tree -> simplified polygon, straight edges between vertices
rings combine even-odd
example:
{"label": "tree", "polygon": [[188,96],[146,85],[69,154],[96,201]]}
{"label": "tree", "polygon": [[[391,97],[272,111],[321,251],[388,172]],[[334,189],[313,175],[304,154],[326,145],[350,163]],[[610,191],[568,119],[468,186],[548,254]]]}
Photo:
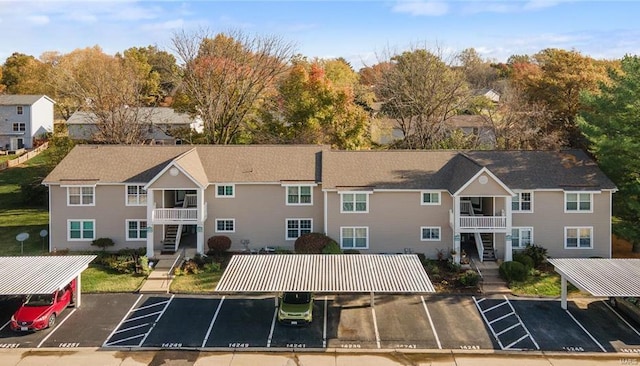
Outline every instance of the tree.
{"label": "tree", "polygon": [[640,123],[640,103],[640,56],[625,56],[621,62],[621,71],[610,68],[608,72],[610,84],[600,82],[598,91],[582,95],[581,102],[587,107],[581,114],[579,120],[580,128],[591,144],[589,149],[594,155],[604,173],[615,182],[619,191],[614,196],[613,214],[619,220],[614,220],[614,232],[633,243],[633,252],[640,252]]}
{"label": "tree", "polygon": [[382,104],[382,112],[396,121],[404,136],[401,147],[426,149],[436,147],[441,140],[445,138],[444,121],[456,112],[468,95],[462,71],[453,69],[438,55],[424,49],[403,52],[404,53],[391,57],[391,65],[383,70],[375,85],[376,96]]}
{"label": "tree", "polygon": [[174,34],[172,41],[176,53],[183,64],[182,92],[185,97],[181,107],[203,120],[205,137],[209,143],[224,144],[239,142],[246,131],[248,121],[262,103],[267,92],[287,69],[287,64],[293,55],[293,46],[277,37],[267,36],[251,36],[238,31],[227,34],[219,34],[212,36],[207,30],[191,34],[183,32]]}
{"label": "tree", "polygon": [[5,91],[10,94],[47,94],[47,84],[46,82],[47,66],[32,56],[16,52],[7,58],[2,68],[2,77],[0,81],[5,87]]}
{"label": "tree", "polygon": [[457,57],[459,61],[466,80],[472,89],[494,88],[497,81],[499,79],[497,70],[491,66],[490,62],[483,59],[474,48],[469,48],[462,51]]}
{"label": "tree", "polygon": [[106,54],[97,46],[95,47],[75,50],[68,54],[62,56],[57,64],[53,69],[51,78],[56,90],[56,97],[64,109],[63,115],[67,118],[76,111],[82,109],[96,126],[97,130],[93,137],[95,141],[103,143],[134,144],[144,142],[151,123],[152,110],[140,108],[148,104],[149,81],[147,69],[132,56],[128,59],[118,56],[114,57]]}
{"label": "tree", "polygon": [[171,54],[165,51],[161,51],[155,46],[150,45],[146,47],[133,47],[124,51],[124,57],[133,57],[142,63],[142,69],[146,71],[151,92],[147,93],[151,100],[150,104],[154,105],[158,104],[165,105],[170,105],[180,80],[180,71],[175,57]]}

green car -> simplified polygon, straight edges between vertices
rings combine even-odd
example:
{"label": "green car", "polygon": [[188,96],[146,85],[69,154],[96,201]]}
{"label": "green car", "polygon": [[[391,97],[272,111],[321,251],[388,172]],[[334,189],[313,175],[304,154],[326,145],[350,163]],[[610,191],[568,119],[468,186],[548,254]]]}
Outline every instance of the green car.
{"label": "green car", "polygon": [[305,325],[312,322],[313,304],[313,295],[309,292],[285,292],[280,297],[280,308],[278,312],[278,321],[281,323],[293,325]]}

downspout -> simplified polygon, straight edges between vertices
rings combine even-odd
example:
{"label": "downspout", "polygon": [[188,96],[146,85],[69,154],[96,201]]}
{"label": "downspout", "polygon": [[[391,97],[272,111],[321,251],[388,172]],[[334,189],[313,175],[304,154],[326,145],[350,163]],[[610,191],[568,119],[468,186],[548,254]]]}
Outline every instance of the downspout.
{"label": "downspout", "polygon": [[324,234],[328,236],[328,201],[327,203],[328,196],[328,192],[325,190],[323,190],[323,194],[324,200],[323,204],[324,208],[323,216]]}

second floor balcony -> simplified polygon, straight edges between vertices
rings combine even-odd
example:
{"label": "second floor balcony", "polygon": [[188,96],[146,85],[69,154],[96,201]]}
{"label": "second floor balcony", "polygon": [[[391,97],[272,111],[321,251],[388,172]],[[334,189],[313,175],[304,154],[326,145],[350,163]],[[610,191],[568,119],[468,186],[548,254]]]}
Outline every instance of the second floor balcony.
{"label": "second floor balcony", "polygon": [[207,216],[207,205],[206,201],[202,207],[194,207],[182,208],[178,207],[170,208],[154,208],[152,212],[152,222],[157,223],[194,223],[206,220]]}

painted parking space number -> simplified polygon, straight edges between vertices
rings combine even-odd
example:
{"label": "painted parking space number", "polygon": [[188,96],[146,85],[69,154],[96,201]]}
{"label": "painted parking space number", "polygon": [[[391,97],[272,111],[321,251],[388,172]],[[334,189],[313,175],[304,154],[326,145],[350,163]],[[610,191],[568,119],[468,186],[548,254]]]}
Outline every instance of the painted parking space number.
{"label": "painted parking space number", "polygon": [[568,352],[583,352],[585,351],[583,347],[577,346],[566,346],[562,349]]}
{"label": "painted parking space number", "polygon": [[18,348],[20,344],[18,343],[0,343],[0,348]]}
{"label": "painted parking space number", "polygon": [[417,345],[415,344],[396,344],[394,348],[399,349],[416,349],[417,347]]}
{"label": "painted parking space number", "polygon": [[249,346],[249,344],[247,343],[229,343],[229,348],[248,348]]}
{"label": "painted parking space number", "polygon": [[163,343],[162,346],[162,348],[180,348],[182,347],[182,343]]}
{"label": "painted parking space number", "polygon": [[359,344],[341,344],[341,348],[346,348],[350,349],[361,348],[361,345]]}
{"label": "painted parking space number", "polygon": [[290,343],[285,346],[288,348],[306,348],[306,344],[302,343]]}
{"label": "painted parking space number", "polygon": [[462,345],[461,344],[460,349],[465,350],[479,350],[480,348],[480,346],[476,345]]}
{"label": "painted parking space number", "polygon": [[79,347],[79,343],[60,343],[58,347],[61,348],[74,348]]}

